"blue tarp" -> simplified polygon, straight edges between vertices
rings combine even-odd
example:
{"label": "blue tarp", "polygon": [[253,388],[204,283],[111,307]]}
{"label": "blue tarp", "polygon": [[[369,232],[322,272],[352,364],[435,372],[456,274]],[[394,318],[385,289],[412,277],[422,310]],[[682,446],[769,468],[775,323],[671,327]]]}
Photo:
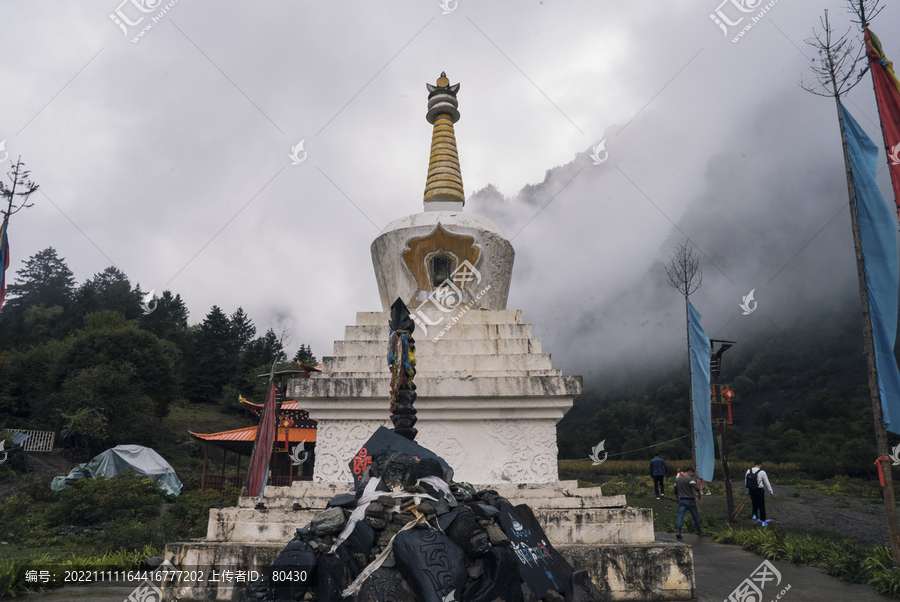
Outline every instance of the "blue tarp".
{"label": "blue tarp", "polygon": [[701,325],[701,316],[691,303],[687,300],[688,312],[689,340],[692,383],[692,397],[697,464],[697,476],[706,481],[712,481],[714,474],[715,457],[711,418],[711,402],[710,385],[711,371],[710,364],[711,352],[710,341]]}
{"label": "blue tarp", "polygon": [[897,220],[888,207],[876,183],[878,148],[845,108],[841,104],[840,108],[844,121],[854,185],[872,328],[879,390],[884,422],[888,431],[900,435],[900,373],[893,353],[898,323],[898,283],[900,279],[897,250]]}
{"label": "blue tarp", "polygon": [[55,491],[60,491],[66,488],[79,478],[94,478],[101,477],[111,478],[126,470],[132,470],[137,476],[150,479],[168,493],[178,495],[181,491],[182,485],[174,470],[159,454],[152,449],[136,445],[120,445],[114,448],[106,450],[87,463],[75,468],[65,477],[55,477],[50,487]]}

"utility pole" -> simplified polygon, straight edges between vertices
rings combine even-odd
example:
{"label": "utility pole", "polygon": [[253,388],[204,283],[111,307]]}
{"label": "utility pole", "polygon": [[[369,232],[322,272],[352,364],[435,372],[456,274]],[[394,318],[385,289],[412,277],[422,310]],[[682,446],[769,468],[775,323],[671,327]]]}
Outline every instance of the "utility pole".
{"label": "utility pole", "polygon": [[713,381],[716,398],[715,402],[718,406],[719,410],[718,422],[720,426],[719,443],[720,456],[726,490],[727,505],[729,513],[729,522],[734,524],[734,502],[731,478],[727,457],[725,419],[723,415],[723,405],[731,401],[723,402],[721,389],[719,385],[719,376],[721,369],[721,357],[723,353],[737,343],[733,341],[710,340],[711,352],[716,343],[722,343],[720,349],[711,355],[711,376]]}

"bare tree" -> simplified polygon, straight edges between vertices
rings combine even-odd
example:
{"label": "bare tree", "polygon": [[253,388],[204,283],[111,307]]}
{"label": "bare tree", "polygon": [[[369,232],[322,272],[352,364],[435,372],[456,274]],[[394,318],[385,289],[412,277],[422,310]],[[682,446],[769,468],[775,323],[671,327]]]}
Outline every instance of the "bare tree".
{"label": "bare tree", "polygon": [[820,96],[834,97],[836,101],[859,83],[868,68],[867,66],[857,72],[857,65],[865,56],[865,48],[863,44],[857,50],[848,36],[849,31],[835,40],[833,31],[829,22],[828,9],[820,19],[823,31],[819,32],[814,30],[813,36],[804,41],[817,51],[818,58],[813,60],[810,68],[816,79],[816,83],[806,82],[801,78],[800,84],[806,91]]}
{"label": "bare tree", "polygon": [[884,8],[880,0],[846,0],[849,7],[849,12],[854,13],[858,20],[852,21],[858,24],[863,31],[868,26],[869,22],[876,17]]}
{"label": "bare tree", "polygon": [[0,179],[0,198],[7,199],[7,206],[5,210],[0,210],[0,213],[3,217],[3,221],[8,220],[10,216],[25,208],[33,206],[33,203],[28,203],[28,199],[30,195],[39,189],[38,185],[29,180],[30,171],[26,170],[20,156],[10,172],[7,175],[13,186],[8,186]]}
{"label": "bare tree", "polygon": [[[863,323],[864,347],[867,358],[868,382],[872,405],[877,448],[883,480],[883,494],[894,566],[900,566],[900,536],[890,463],[888,459],[887,437],[882,411],[880,387],[876,360],[868,291],[859,225],[856,189],[850,158],[845,121],[841,108],[840,98],[859,83],[868,68],[868,60],[864,68],[857,70],[858,63],[865,58],[865,42],[857,52],[846,33],[835,41],[826,10],[822,22],[823,32],[815,32],[806,42],[817,50],[819,57],[810,67],[818,82],[818,86],[801,83],[802,87],[811,93],[826,97],[833,97],[836,104],[844,156],[852,230],[856,256]],[[878,0],[850,0],[851,12],[855,14],[864,29],[869,19],[881,10]]]}
{"label": "bare tree", "polygon": [[12,170],[7,175],[12,185],[8,186],[0,179],[0,204],[2,204],[2,199],[6,199],[7,205],[5,209],[0,209],[0,261],[0,305],[1,307],[5,297],[5,271],[10,262],[9,253],[9,220],[12,215],[25,208],[31,207],[33,203],[28,203],[28,198],[40,187],[29,179],[30,172],[24,168],[24,164],[19,156]]}
{"label": "bare tree", "polygon": [[702,285],[702,271],[699,267],[700,256],[694,252],[693,248],[683,244],[679,244],[671,256],[670,261],[665,267],[670,285],[678,290],[687,298]]}
{"label": "bare tree", "polygon": [[700,257],[689,244],[689,239],[686,244],[679,244],[673,253],[668,264],[664,266],[671,286],[679,291],[685,297],[686,326],[688,351],[689,397],[689,406],[691,410],[691,441],[692,463],[695,470],[697,465],[695,431],[693,427],[693,397],[692,376],[690,352],[690,331],[688,307],[689,296],[695,292],[702,285],[702,271],[699,266]]}

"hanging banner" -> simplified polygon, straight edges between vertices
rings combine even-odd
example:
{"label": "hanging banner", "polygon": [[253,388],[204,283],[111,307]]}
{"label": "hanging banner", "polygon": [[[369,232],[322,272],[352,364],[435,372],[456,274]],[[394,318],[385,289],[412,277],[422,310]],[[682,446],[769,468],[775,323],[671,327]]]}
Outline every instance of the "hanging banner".
{"label": "hanging banner", "polygon": [[697,477],[708,482],[713,480],[715,460],[714,443],[711,420],[711,399],[709,394],[711,377],[710,361],[711,353],[710,341],[701,325],[701,316],[688,299],[689,343],[692,383],[693,426],[697,460]]}
{"label": "hanging banner", "polygon": [[867,287],[879,390],[885,427],[890,432],[900,435],[900,373],[893,353],[898,323],[898,283],[900,276],[897,252],[897,222],[885,201],[875,181],[878,161],[878,148],[842,104],[840,109],[844,122],[856,198],[859,228]]}

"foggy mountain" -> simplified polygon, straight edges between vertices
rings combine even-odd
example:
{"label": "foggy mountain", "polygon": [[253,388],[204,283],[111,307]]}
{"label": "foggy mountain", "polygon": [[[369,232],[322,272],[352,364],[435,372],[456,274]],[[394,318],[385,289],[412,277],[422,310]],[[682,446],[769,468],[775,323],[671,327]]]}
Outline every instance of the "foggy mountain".
{"label": "foggy mountain", "polygon": [[[525,308],[525,317],[554,357],[554,366],[585,377],[586,388],[630,368],[637,373],[686,361],[684,298],[669,285],[663,266],[678,243],[688,242],[701,255],[702,287],[691,297],[709,337],[744,342],[751,336],[779,339],[789,346],[791,326],[799,317],[817,314],[825,321],[859,295],[837,118],[825,122],[808,108],[811,103],[829,102],[796,90],[782,90],[741,126],[727,148],[722,148],[705,163],[702,193],[691,199],[680,215],[669,199],[678,192],[665,190],[666,173],[651,173],[638,157],[644,145],[608,132],[609,161],[594,166],[588,149],[566,165],[549,170],[544,181],[507,198],[490,185],[474,194],[466,208],[495,220],[513,239],[517,254],[509,308]],[[738,304],[753,289],[757,310],[746,317]],[[523,290],[542,291],[538,297],[521,295]],[[525,219],[546,205],[528,226]]]}

